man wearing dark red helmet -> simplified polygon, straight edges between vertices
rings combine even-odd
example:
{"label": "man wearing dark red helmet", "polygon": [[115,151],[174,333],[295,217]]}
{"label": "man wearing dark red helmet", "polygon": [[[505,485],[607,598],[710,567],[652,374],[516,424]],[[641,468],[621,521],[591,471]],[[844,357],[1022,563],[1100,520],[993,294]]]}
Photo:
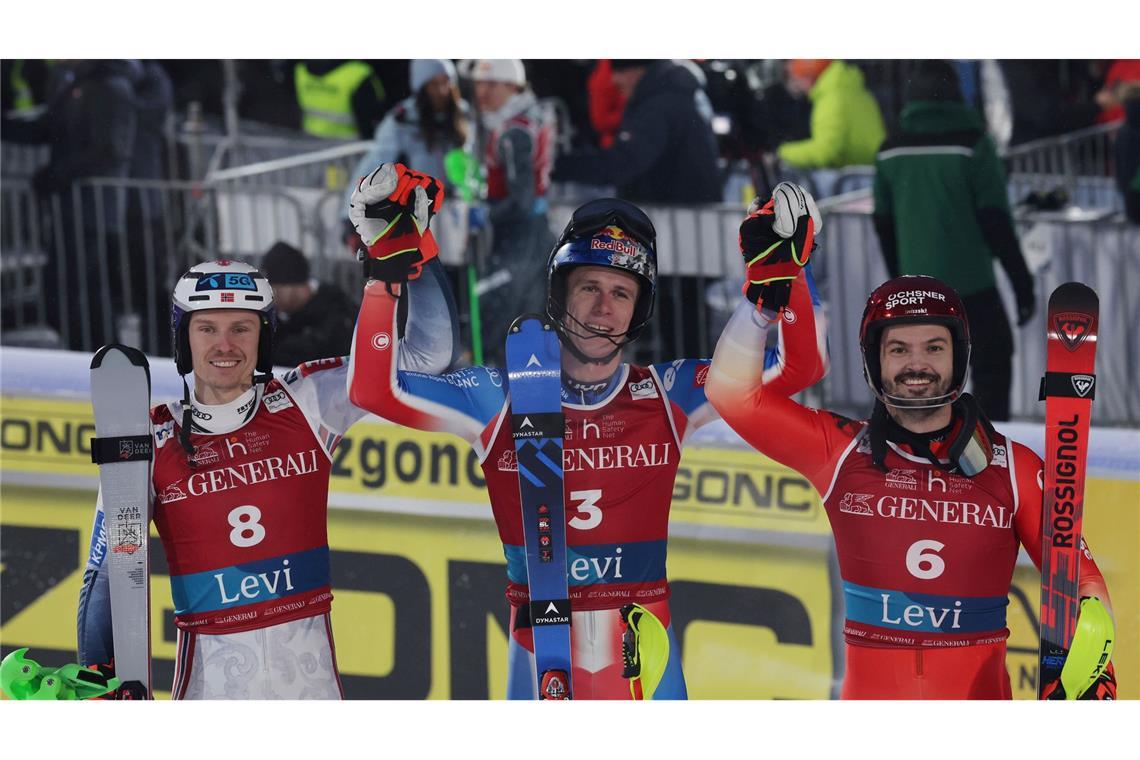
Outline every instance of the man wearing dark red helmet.
{"label": "man wearing dark red helmet", "polygon": [[[647,324],[653,312],[657,275],[656,236],[651,220],[633,204],[616,199],[598,199],[577,208],[549,256],[547,268],[547,315],[561,337],[561,395],[565,426],[563,457],[574,699],[681,699],[687,696],[678,646],[670,621],[666,567],[669,508],[682,445],[695,429],[717,418],[704,395],[708,360],[682,359],[646,367],[623,363],[621,352]],[[395,301],[381,282],[366,288],[367,313],[376,317],[358,325],[354,358],[366,377],[388,377],[390,382],[353,385],[352,402],[394,422],[421,429],[451,432],[467,440],[479,457],[506,560],[510,614],[508,699],[535,699],[537,692],[516,452],[511,431],[511,398],[507,373],[493,367],[469,367],[441,376],[396,370],[397,346],[372,340],[370,336],[389,333],[395,318]],[[759,358],[765,379],[780,396],[793,394],[822,378],[826,363],[816,332],[814,303],[802,277],[788,293],[800,318],[783,323],[780,347]],[[623,656],[628,653],[641,669],[625,678]],[[798,368],[792,375],[783,370],[788,364]]]}
{"label": "man wearing dark red helmet", "polygon": [[[772,286],[806,263],[820,221],[811,203],[795,218],[786,221],[797,230],[787,241],[769,240],[751,216],[741,227],[742,249],[749,264],[747,293],[718,342],[708,380],[708,398],[730,426],[762,453],[804,474],[821,494],[835,538],[845,600],[846,669],[840,696],[846,699],[918,699],[1011,698],[1011,687],[1005,667],[1006,605],[1020,545],[1040,568],[1042,507],[1041,460],[1032,450],[997,433],[970,394],[964,393],[970,348],[970,333],[963,304],[954,290],[932,277],[906,276],[890,279],[870,295],[859,330],[865,376],[877,401],[869,420],[855,421],[830,412],[807,408],[761,384],[754,360],[782,303]],[[1080,566],[1080,594],[1110,604],[1103,579],[1086,546]],[[1088,698],[1110,698],[1116,694],[1112,668],[1082,695]]]}

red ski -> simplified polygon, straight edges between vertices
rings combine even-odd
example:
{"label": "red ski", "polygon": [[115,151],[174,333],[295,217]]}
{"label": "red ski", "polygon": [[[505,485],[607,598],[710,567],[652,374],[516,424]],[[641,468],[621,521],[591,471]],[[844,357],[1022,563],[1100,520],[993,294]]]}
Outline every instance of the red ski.
{"label": "red ski", "polygon": [[1059,679],[1074,636],[1079,608],[1078,576],[1079,558],[1083,545],[1081,533],[1091,409],[1096,385],[1095,356],[1099,315],[1099,302],[1096,293],[1084,284],[1070,281],[1058,287],[1049,298],[1047,325],[1047,367],[1041,386],[1041,398],[1046,401],[1045,460],[1043,503],[1039,668],[1037,682],[1039,699],[1046,684]]}

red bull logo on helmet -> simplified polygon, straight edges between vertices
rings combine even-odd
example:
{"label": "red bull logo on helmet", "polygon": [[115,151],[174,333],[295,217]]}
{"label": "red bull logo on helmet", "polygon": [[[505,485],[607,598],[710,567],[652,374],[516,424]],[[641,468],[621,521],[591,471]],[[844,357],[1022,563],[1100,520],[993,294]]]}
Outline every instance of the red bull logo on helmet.
{"label": "red bull logo on helmet", "polygon": [[652,280],[654,274],[653,267],[646,250],[643,246],[619,228],[610,225],[593,237],[590,244],[592,250],[602,250],[611,252],[609,263],[613,266],[623,268],[646,277]]}

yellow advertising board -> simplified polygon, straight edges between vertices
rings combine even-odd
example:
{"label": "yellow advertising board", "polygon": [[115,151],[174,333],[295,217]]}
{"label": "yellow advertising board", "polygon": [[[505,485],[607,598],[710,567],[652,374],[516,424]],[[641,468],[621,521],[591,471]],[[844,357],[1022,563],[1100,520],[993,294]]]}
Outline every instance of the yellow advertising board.
{"label": "yellow advertising board", "polygon": [[[333,620],[338,659],[348,697],[421,699],[503,698],[506,690],[506,639],[505,563],[476,460],[463,443],[446,435],[421,433],[370,420],[354,426],[337,452],[331,485],[329,530],[334,588]],[[843,669],[842,606],[830,533],[818,496],[801,476],[750,451],[722,446],[686,449],[674,491],[668,564],[673,594],[673,618],[691,699],[827,699],[836,696]],[[75,660],[75,608],[90,536],[97,475],[86,441],[93,435],[90,406],[81,402],[6,396],[0,399],[0,526],[4,563],[0,577],[0,643],[4,652],[25,645],[47,665]],[[1090,478],[1085,532],[1112,591],[1119,638],[1114,656],[1122,699],[1140,696],[1137,665],[1140,562],[1136,552],[1140,530],[1140,481]],[[1016,698],[1035,696],[1038,579],[1031,564],[1018,566],[1009,605],[1009,669]],[[155,678],[159,690],[171,684],[175,642],[172,607],[161,544],[155,540],[152,590]]]}

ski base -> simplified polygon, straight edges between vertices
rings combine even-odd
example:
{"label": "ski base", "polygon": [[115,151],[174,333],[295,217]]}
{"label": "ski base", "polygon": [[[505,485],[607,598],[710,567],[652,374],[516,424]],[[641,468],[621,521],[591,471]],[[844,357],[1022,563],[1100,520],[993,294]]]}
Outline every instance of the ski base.
{"label": "ski base", "polygon": [[92,458],[99,466],[100,487],[108,545],[106,564],[111,602],[112,628],[116,675],[121,683],[119,697],[126,699],[151,699],[150,581],[149,576],[150,471],[153,452],[150,417],[150,380],[148,363],[141,351],[124,345],[112,344],[99,349],[91,363],[91,393],[97,437],[92,441]]}
{"label": "ski base", "polygon": [[1043,495],[1039,662],[1037,684],[1040,699],[1048,685],[1060,679],[1075,634],[1079,609],[1079,558],[1084,546],[1081,536],[1086,467],[1092,400],[1095,395],[1095,355],[1099,317],[1098,299],[1094,291],[1081,283],[1071,282],[1059,286],[1049,298],[1046,373],[1041,384],[1041,398],[1046,401],[1045,460]]}
{"label": "ski base", "polygon": [[533,639],[539,700],[572,699],[570,626],[571,618],[567,570],[566,527],[562,462],[564,423],[561,404],[561,351],[556,331],[541,317],[532,314],[519,317],[509,329],[506,345],[513,433],[517,457]]}

